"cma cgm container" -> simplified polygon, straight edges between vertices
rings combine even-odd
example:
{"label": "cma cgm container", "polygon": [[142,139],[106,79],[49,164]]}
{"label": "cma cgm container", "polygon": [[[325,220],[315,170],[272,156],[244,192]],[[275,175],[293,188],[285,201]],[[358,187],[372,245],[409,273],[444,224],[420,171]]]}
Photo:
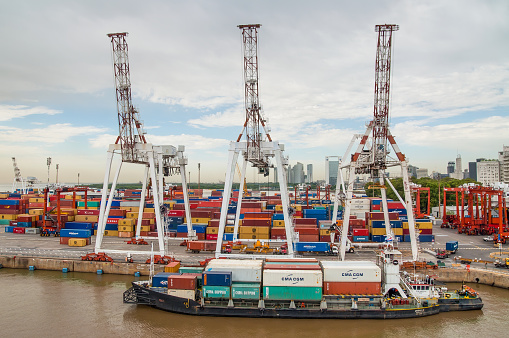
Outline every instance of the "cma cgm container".
{"label": "cma cgm container", "polygon": [[232,282],[259,283],[261,282],[262,274],[262,268],[263,260],[251,260],[229,259],[212,259],[207,265],[205,271],[231,271]]}
{"label": "cma cgm container", "polygon": [[230,271],[226,271],[222,270],[224,271],[204,271],[202,277],[203,286],[226,286],[230,287],[232,282],[232,272]]}
{"label": "cma cgm container", "polygon": [[276,286],[287,287],[291,286],[310,287],[322,287],[322,270],[282,270],[264,269],[263,274],[263,286]]}
{"label": "cma cgm container", "polygon": [[380,294],[381,290],[381,269],[375,263],[367,261],[322,261],[324,276],[324,280],[323,293],[328,295],[345,294]]}
{"label": "cma cgm container", "polygon": [[256,300],[260,299],[260,283],[232,283],[231,291],[232,299],[247,299]]}
{"label": "cma cgm container", "polygon": [[321,300],[322,296],[322,287],[306,287],[294,286],[290,287],[284,286],[263,286],[263,296],[265,300],[285,300],[308,301],[313,300],[317,301]]}

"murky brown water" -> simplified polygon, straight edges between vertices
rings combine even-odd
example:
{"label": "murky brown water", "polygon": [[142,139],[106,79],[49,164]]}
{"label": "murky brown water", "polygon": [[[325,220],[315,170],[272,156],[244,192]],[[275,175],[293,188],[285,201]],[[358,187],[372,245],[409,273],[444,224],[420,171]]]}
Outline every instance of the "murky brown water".
{"label": "murky brown water", "polygon": [[509,310],[509,291],[482,285],[471,285],[482,294],[485,305],[482,311],[444,313],[426,318],[393,320],[313,320],[198,317],[173,314],[144,306],[122,304],[122,294],[134,278],[130,276],[102,275],[79,273],[64,273],[38,270],[34,272],[0,268],[0,336],[5,337],[184,337],[330,337],[338,336],[359,337],[508,337],[507,314]]}

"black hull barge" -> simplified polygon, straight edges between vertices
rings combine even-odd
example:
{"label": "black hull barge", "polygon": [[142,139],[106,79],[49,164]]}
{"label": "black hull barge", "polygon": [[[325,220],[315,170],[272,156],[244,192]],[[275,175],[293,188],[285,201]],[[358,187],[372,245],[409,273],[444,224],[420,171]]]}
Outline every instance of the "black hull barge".
{"label": "black hull barge", "polygon": [[438,314],[441,310],[437,303],[422,302],[421,305],[413,304],[394,304],[381,298],[357,298],[328,297],[320,302],[309,302],[305,303],[281,301],[262,302],[262,307],[258,301],[233,303],[226,300],[222,301],[198,301],[194,299],[186,299],[166,294],[162,288],[150,288],[145,282],[133,282],[132,287],[124,293],[124,302],[143,305],[148,305],[163,310],[179,314],[212,316],[263,318],[279,318],[328,319],[397,319],[423,317]]}

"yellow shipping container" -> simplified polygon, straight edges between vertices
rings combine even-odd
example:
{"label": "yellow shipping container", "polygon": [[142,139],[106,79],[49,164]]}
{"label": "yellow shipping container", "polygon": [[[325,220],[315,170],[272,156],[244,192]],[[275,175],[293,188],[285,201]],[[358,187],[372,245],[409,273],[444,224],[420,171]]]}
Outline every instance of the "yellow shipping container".
{"label": "yellow shipping container", "polygon": [[125,219],[119,219],[118,221],[118,225],[121,226],[131,226],[135,225],[135,219],[133,218],[127,218]]}
{"label": "yellow shipping container", "polygon": [[83,206],[78,206],[77,209],[80,210],[99,210],[99,207],[95,207],[87,206],[86,208]]}
{"label": "yellow shipping container", "polygon": [[330,230],[326,229],[320,229],[320,236],[329,236],[330,234]]}
{"label": "yellow shipping container", "polygon": [[99,215],[76,215],[75,217],[75,221],[78,222],[98,222]]}
{"label": "yellow shipping container", "polygon": [[130,232],[134,231],[134,226],[132,225],[119,225],[118,227],[118,231],[127,232],[125,231]]}
{"label": "yellow shipping container", "polygon": [[118,231],[118,237],[125,238],[129,238],[134,236],[134,232],[130,231],[132,232],[126,232]]}
{"label": "yellow shipping container", "polygon": [[151,213],[155,213],[155,208],[144,208],[144,212]]}
{"label": "yellow shipping container", "polygon": [[140,226],[140,231],[150,231],[150,226],[148,225],[144,225]]}
{"label": "yellow shipping container", "polygon": [[105,236],[111,236],[118,237],[118,231],[112,230],[105,230],[104,235]]}
{"label": "yellow shipping container", "polygon": [[86,244],[87,240],[84,238],[73,238],[68,240],[68,246],[75,247],[81,247],[86,246]]}
{"label": "yellow shipping container", "polygon": [[65,194],[64,199],[68,200],[72,200],[73,198],[73,196],[71,195],[66,195]]}
{"label": "yellow shipping container", "polygon": [[1,195],[0,193],[0,199],[7,199],[9,196],[9,194],[2,193]]}
{"label": "yellow shipping container", "polygon": [[432,229],[432,222],[416,222],[416,228],[421,229]]}
{"label": "yellow shipping container", "polygon": [[29,203],[44,203],[44,198],[32,197],[33,198],[29,198]]}
{"label": "yellow shipping container", "polygon": [[208,222],[209,222],[211,218],[192,218],[191,221],[193,224],[208,224]]}
{"label": "yellow shipping container", "polygon": [[16,220],[18,215],[14,214],[0,214],[0,219],[15,220]]}
{"label": "yellow shipping container", "polygon": [[29,214],[31,215],[35,215],[37,216],[42,215],[44,214],[44,210],[42,209],[29,209]]}
{"label": "yellow shipping container", "polygon": [[273,223],[273,227],[284,227],[285,225],[284,220],[274,220]]}
{"label": "yellow shipping container", "polygon": [[408,222],[404,222],[402,223],[403,229],[409,229],[409,227]]}
{"label": "yellow shipping container", "polygon": [[269,234],[270,232],[270,228],[268,227],[263,227],[257,226],[259,227],[253,226],[255,227],[247,226],[241,226],[243,227],[239,227],[239,233],[242,234],[250,234],[248,233],[255,234]]}
{"label": "yellow shipping container", "polygon": [[403,236],[403,228],[392,228],[392,230],[395,236]]}
{"label": "yellow shipping container", "polygon": [[243,233],[239,234],[239,239],[257,239],[262,240],[266,239],[268,240],[270,236],[267,234],[261,234],[247,233],[241,234]]}
{"label": "yellow shipping container", "polygon": [[234,226],[225,226],[225,233],[234,233]]}
{"label": "yellow shipping container", "polygon": [[180,262],[177,262],[177,264],[173,263],[171,263],[165,266],[164,268],[164,272],[171,273],[178,273],[180,268]]}
{"label": "yellow shipping container", "polygon": [[[153,225],[154,223],[155,225],[155,219],[154,218],[150,218],[149,220],[149,224]],[[208,224],[208,223],[209,222],[205,223]]]}
{"label": "yellow shipping container", "polygon": [[216,227],[207,227],[206,230],[206,234],[218,234],[218,229],[220,228]]}
{"label": "yellow shipping container", "polygon": [[283,206],[281,205],[276,205],[275,207],[275,211],[283,211]]}
{"label": "yellow shipping container", "polygon": [[137,219],[138,217],[138,213],[136,212],[127,212],[126,214],[126,218],[131,219]]}
{"label": "yellow shipping container", "polygon": [[374,235],[385,235],[386,233],[386,229],[384,228],[371,228],[371,234]]}

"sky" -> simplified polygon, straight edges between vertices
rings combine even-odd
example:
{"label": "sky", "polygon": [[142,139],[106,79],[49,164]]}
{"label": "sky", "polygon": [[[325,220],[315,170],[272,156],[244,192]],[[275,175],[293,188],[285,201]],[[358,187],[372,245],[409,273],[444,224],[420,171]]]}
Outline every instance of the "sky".
{"label": "sky", "polygon": [[[509,19],[509,1],[477,1],[373,1],[303,0],[274,1],[205,0],[201,1],[95,1],[0,1],[0,29],[2,33],[0,59],[0,184],[12,183],[14,174],[11,157],[15,156],[22,176],[35,176],[45,183],[48,179],[47,157],[53,158],[48,174],[50,182],[56,182],[55,164],[59,164],[59,182],[75,183],[79,173],[80,183],[101,183],[104,178],[108,145],[116,141],[118,129],[111,46],[107,33],[128,32],[129,57],[134,105],[139,109],[148,141],[154,144],[184,145],[191,182],[198,182],[198,163],[201,163],[200,182],[224,182],[229,145],[241,132],[244,119],[243,72],[240,24],[261,24],[259,31],[260,100],[274,140],[284,144],[290,164],[313,164],[315,180],[324,178],[326,156],[343,156],[354,134],[363,133],[373,114],[374,75],[377,35],[373,27],[378,24],[399,24],[400,30],[394,33],[391,90],[390,130],[411,165],[444,173],[448,162],[461,155],[464,169],[477,158],[496,158],[504,145],[509,145]],[[128,164],[123,166],[120,182],[139,182],[142,178],[143,166]],[[249,182],[267,181],[250,169],[247,178]],[[180,177],[166,180],[178,182]]]}

